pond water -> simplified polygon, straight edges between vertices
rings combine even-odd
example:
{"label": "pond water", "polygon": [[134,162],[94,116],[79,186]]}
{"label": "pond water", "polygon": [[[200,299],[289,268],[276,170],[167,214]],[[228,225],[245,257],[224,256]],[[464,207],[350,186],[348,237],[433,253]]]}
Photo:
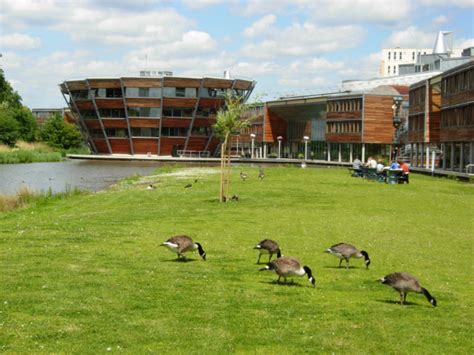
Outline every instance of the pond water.
{"label": "pond water", "polygon": [[23,185],[35,191],[47,191],[50,189],[55,193],[62,192],[69,188],[70,189],[78,188],[82,190],[95,191],[103,189],[128,176],[135,175],[146,175],[150,174],[163,163],[158,162],[134,161],[103,161],[81,160],[67,160],[62,162],[50,163],[10,164],[0,165],[0,194],[13,195]]}

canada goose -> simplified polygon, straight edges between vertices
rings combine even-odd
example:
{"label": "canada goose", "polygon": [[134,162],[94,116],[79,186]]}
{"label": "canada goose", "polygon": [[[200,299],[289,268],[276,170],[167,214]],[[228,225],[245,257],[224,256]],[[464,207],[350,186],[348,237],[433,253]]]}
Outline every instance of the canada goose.
{"label": "canada goose", "polygon": [[412,292],[421,293],[426,297],[432,306],[437,307],[437,301],[425,288],[421,287],[417,279],[414,277],[404,272],[396,272],[386,276],[379,280],[383,284],[385,284],[392,287],[400,293],[400,304],[403,305],[406,300],[406,296],[408,292]]}
{"label": "canada goose", "polygon": [[262,180],[265,178],[265,174],[263,170],[263,169],[260,168],[259,174],[258,177],[261,181]]}
{"label": "canada goose", "polygon": [[161,244],[161,246],[165,246],[171,251],[177,253],[179,259],[181,257],[185,258],[184,253],[191,251],[198,250],[200,256],[206,261],[206,253],[203,249],[200,243],[194,242],[190,237],[183,235],[177,235],[179,236],[174,236],[170,238],[166,241]]}
{"label": "canada goose", "polygon": [[329,253],[334,255],[340,259],[339,266],[340,268],[343,259],[347,260],[346,261],[346,268],[349,268],[349,258],[359,258],[364,257],[365,261],[366,268],[368,269],[369,265],[370,265],[371,261],[367,252],[365,251],[360,251],[351,244],[343,243],[339,243],[328,248],[325,252]]}
{"label": "canada goose", "polygon": [[254,248],[255,249],[259,250],[259,255],[257,263],[258,264],[260,263],[260,259],[262,254],[269,254],[269,258],[268,263],[271,259],[274,254],[277,254],[277,258],[281,258],[281,252],[278,243],[275,241],[267,239],[265,239],[258,243]]}
{"label": "canada goose", "polygon": [[191,188],[192,186],[192,184],[188,183],[190,184],[185,185],[184,188]]}
{"label": "canada goose", "polygon": [[265,268],[260,269],[260,271],[270,270],[275,272],[279,277],[277,281],[279,283],[282,276],[286,282],[288,277],[303,276],[306,274],[310,283],[315,287],[315,280],[312,275],[311,269],[307,266],[301,266],[301,264],[296,258],[283,256],[272,261],[267,264]]}
{"label": "canada goose", "polygon": [[149,190],[155,189],[156,188],[153,184],[149,184],[147,188]]}
{"label": "canada goose", "polygon": [[240,176],[241,180],[246,181],[246,180],[248,176],[246,173],[242,172],[240,172]]}

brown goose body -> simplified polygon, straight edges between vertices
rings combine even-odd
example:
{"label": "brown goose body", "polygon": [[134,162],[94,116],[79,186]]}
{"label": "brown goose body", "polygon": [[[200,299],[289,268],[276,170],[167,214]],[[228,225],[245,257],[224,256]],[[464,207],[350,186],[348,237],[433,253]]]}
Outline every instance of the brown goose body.
{"label": "brown goose body", "polygon": [[420,285],[419,281],[413,276],[407,273],[403,272],[396,272],[383,277],[380,282],[389,286],[390,286],[400,293],[400,302],[402,306],[406,300],[406,296],[408,292],[422,293],[435,308],[437,304],[436,299],[430,295],[428,291]]}
{"label": "brown goose body", "polygon": [[333,255],[334,255],[340,259],[339,263],[339,267],[341,266],[342,260],[346,260],[346,268],[349,268],[349,259],[354,258],[358,258],[365,257],[365,263],[367,269],[371,261],[366,251],[360,251],[354,246],[350,244],[346,243],[339,243],[332,246],[325,251]]}
{"label": "brown goose body", "polygon": [[253,248],[259,250],[259,256],[257,262],[258,265],[260,263],[260,259],[262,254],[269,254],[269,259],[268,261],[269,263],[273,255],[277,254],[277,257],[281,257],[281,252],[278,244],[276,241],[268,239],[264,239]]}
{"label": "brown goose body", "polygon": [[178,257],[186,258],[183,254],[191,251],[198,250],[201,257],[205,260],[206,258],[206,254],[199,243],[195,242],[189,237],[185,235],[178,235],[170,238],[166,241],[160,245],[167,247],[171,251],[177,253]]}
{"label": "brown goose body", "polygon": [[287,257],[283,256],[272,261],[268,263],[265,268],[260,269],[260,271],[270,270],[275,272],[279,276],[277,281],[279,284],[282,276],[286,284],[286,282],[288,277],[300,277],[306,275],[311,284],[315,287],[315,281],[312,275],[311,269],[306,266],[302,266],[298,259],[291,257]]}

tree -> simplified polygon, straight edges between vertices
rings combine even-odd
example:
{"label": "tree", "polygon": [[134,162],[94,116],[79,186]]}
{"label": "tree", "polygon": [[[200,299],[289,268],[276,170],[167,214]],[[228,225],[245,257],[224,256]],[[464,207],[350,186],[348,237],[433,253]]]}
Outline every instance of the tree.
{"label": "tree", "polygon": [[17,121],[13,117],[13,110],[9,109],[7,104],[0,103],[0,143],[14,147],[19,136],[18,130],[19,126]]}
{"label": "tree", "polygon": [[0,69],[0,103],[8,103],[8,107],[15,109],[18,109],[22,107],[21,101],[22,99],[20,95],[15,91],[13,89],[10,84],[5,78],[4,74],[3,69]]}
{"label": "tree", "polygon": [[55,114],[54,116],[47,121],[43,126],[40,132],[40,139],[47,143],[50,146],[62,149],[67,149],[76,147],[80,147],[82,142],[82,138],[80,132],[76,128],[76,127],[64,121],[64,120],[59,114]]}
{"label": "tree", "polygon": [[23,106],[14,110],[14,119],[18,122],[19,126],[18,134],[19,132],[19,138],[28,142],[36,141],[36,136],[38,131],[38,127],[37,122],[29,108]]}
{"label": "tree", "polygon": [[230,139],[231,135],[238,134],[242,128],[247,128],[255,117],[250,117],[244,118],[244,112],[250,105],[243,104],[243,99],[240,97],[228,94],[225,98],[225,106],[218,111],[215,125],[213,126],[215,134],[221,139],[221,164],[220,187],[220,191],[219,198],[220,202],[228,201],[230,186],[230,178],[231,174],[230,161]]}

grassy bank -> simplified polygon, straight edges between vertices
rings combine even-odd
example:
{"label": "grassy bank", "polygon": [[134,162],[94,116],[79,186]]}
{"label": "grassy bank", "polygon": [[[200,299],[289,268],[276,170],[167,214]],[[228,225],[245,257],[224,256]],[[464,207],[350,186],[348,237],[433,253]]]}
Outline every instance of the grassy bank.
{"label": "grassy bank", "polygon": [[[77,196],[0,214],[0,264],[2,271],[0,302],[0,350],[8,352],[62,352],[91,353],[111,351],[170,353],[318,353],[472,353],[473,310],[472,255],[474,228],[472,222],[473,186],[414,174],[409,185],[386,185],[349,177],[345,169],[306,169],[273,167],[266,170],[266,179],[258,181],[258,169],[244,168],[250,178],[244,182],[238,178],[239,168],[234,171],[234,193],[240,196],[239,202],[218,204],[218,170],[208,168],[166,172],[152,177],[128,180],[106,192]],[[265,237],[279,240],[284,255],[296,256],[312,269],[317,283],[316,289],[311,288],[305,277],[288,286],[274,284],[275,275],[259,271],[254,245]],[[393,271],[405,271],[417,276],[421,282],[438,300],[438,307],[433,309],[422,295],[409,294],[406,307],[398,304],[398,293],[374,281]],[[177,262],[175,256],[158,245],[174,234],[189,234],[206,249],[208,261],[202,261],[196,253],[189,262]],[[368,251],[372,260],[370,270],[364,269],[362,260],[352,260],[352,269],[337,269],[338,260],[322,251],[340,241],[350,242]],[[146,189],[151,182],[157,189]]]}
{"label": "grassy bank", "polygon": [[45,162],[57,162],[62,160],[65,155],[71,153],[84,154],[88,154],[89,152],[87,148],[80,148],[68,150],[61,150],[52,148],[42,143],[34,143],[18,142],[16,148],[11,148],[0,144],[0,164],[15,164],[22,163]]}

